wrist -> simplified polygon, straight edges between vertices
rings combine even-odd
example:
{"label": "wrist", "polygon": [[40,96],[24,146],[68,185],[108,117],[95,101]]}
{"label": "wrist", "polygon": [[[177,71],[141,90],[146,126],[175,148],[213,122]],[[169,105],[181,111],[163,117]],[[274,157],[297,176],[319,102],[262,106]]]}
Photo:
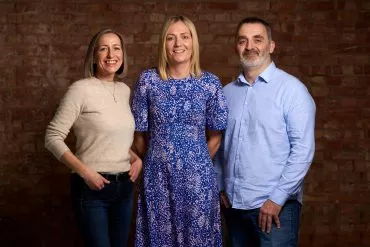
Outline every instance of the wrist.
{"label": "wrist", "polygon": [[89,171],[90,173],[90,168],[88,168],[88,167],[84,165],[85,166],[79,167],[81,168],[76,171],[76,172],[81,178],[85,179],[87,178]]}

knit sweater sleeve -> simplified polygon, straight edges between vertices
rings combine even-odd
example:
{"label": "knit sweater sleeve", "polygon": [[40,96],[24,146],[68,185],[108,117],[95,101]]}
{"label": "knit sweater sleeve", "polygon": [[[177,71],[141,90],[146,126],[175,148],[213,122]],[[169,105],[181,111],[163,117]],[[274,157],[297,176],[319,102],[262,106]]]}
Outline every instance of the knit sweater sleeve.
{"label": "knit sweater sleeve", "polygon": [[45,147],[60,161],[61,157],[65,152],[70,150],[65,143],[65,139],[68,135],[74,123],[78,118],[83,108],[84,90],[83,84],[76,82],[71,85],[61,101],[59,106],[52,120],[47,127],[45,137]]}

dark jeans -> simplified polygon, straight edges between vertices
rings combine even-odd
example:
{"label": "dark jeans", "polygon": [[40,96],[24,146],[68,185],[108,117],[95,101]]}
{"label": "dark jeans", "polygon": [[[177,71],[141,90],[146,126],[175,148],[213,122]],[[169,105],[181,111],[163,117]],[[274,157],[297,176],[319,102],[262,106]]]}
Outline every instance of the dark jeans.
{"label": "dark jeans", "polygon": [[301,208],[301,204],[295,200],[288,200],[281,210],[279,217],[281,225],[281,229],[277,229],[275,223],[273,222],[271,231],[270,233],[262,232],[258,226],[258,218],[260,209],[247,210],[233,209],[225,209],[224,214],[228,230],[232,243],[232,247],[297,247]]}
{"label": "dark jeans", "polygon": [[133,204],[134,189],[134,185],[129,178],[128,173],[124,173],[117,177],[110,175],[106,177],[111,183],[106,185],[102,190],[98,191],[91,190],[80,176],[76,174],[72,174],[71,179],[71,192],[75,214],[78,224],[82,231],[86,247],[123,247],[127,246],[130,229]]}

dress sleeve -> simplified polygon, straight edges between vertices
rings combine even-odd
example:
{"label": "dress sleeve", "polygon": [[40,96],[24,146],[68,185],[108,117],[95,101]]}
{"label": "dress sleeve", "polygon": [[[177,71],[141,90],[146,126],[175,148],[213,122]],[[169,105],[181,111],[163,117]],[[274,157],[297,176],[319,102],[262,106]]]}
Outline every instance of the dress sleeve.
{"label": "dress sleeve", "polygon": [[64,141],[68,135],[72,126],[79,116],[82,110],[83,104],[83,88],[75,83],[76,84],[71,85],[61,101],[59,106],[52,120],[47,127],[45,137],[45,147],[59,160],[65,152],[70,150]]}
{"label": "dress sleeve", "polygon": [[133,96],[132,107],[132,112],[134,116],[135,120],[136,131],[147,131],[148,129],[148,116],[149,112],[148,91],[148,87],[146,81],[146,74],[144,71],[140,76],[140,77],[136,84]]}
{"label": "dress sleeve", "polygon": [[219,79],[215,76],[211,79],[210,90],[210,97],[207,102],[206,119],[206,125],[208,129],[215,130],[223,130],[226,128],[227,124],[228,111],[225,97],[224,96],[221,84]]}

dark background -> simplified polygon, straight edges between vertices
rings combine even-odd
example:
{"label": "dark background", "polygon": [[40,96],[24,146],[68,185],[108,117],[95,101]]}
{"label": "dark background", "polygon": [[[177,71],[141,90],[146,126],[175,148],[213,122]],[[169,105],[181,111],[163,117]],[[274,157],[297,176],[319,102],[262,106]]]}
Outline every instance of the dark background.
{"label": "dark background", "polygon": [[185,1],[52,0],[0,0],[0,246],[82,246],[74,224],[70,203],[68,169],[54,159],[43,147],[45,127],[51,119],[62,96],[72,82],[82,77],[82,65],[88,43],[94,33],[103,28],[113,28],[125,35],[129,62],[129,77],[126,82],[132,87],[140,72],[145,68],[156,66],[157,47],[160,29],[166,18],[176,14],[186,15],[194,21],[200,36],[202,68],[217,74],[225,85],[238,74],[238,60],[233,51],[233,36],[237,23],[246,16],[259,16],[268,20],[273,26],[273,37],[277,45],[274,58],[277,65],[301,79],[309,89],[317,105],[316,138],[316,154],[305,183],[305,194],[299,246],[343,246],[359,247],[370,246],[370,89],[369,85],[370,65],[370,21],[370,0],[293,0]]}

